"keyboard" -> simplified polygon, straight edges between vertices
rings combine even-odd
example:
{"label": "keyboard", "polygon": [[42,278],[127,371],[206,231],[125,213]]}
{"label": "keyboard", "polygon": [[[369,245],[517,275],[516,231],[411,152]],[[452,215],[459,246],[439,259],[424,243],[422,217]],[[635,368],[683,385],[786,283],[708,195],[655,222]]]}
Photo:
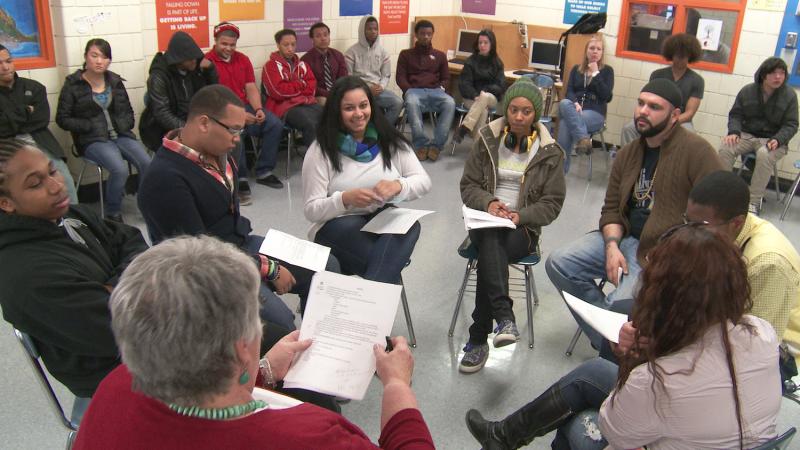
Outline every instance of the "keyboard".
{"label": "keyboard", "polygon": [[465,64],[466,60],[462,59],[452,59],[447,62],[455,64],[463,65]]}
{"label": "keyboard", "polygon": [[532,75],[538,73],[533,71],[527,70],[515,70],[514,72],[513,70],[513,74],[518,75]]}

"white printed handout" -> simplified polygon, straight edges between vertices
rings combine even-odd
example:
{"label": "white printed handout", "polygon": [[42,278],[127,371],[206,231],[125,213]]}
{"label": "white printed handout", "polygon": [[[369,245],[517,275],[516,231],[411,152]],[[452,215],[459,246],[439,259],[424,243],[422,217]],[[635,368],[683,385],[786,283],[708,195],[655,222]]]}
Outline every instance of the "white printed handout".
{"label": "white printed handout", "polygon": [[428,210],[420,210],[404,208],[391,207],[385,209],[374,217],[360,229],[363,231],[378,234],[406,234],[416,221],[425,216],[435,212]]}
{"label": "white printed handout", "polygon": [[515,229],[516,225],[509,219],[494,216],[486,212],[469,208],[465,205],[462,205],[462,213],[466,230],[486,228],[498,228],[503,227]]}
{"label": "white printed handout", "polygon": [[305,240],[301,239],[280,231],[273,229],[269,229],[259,250],[259,253],[317,272],[324,271],[327,264],[330,248]]}
{"label": "white printed handout", "polygon": [[627,315],[606,310],[593,305],[578,298],[566,292],[561,291],[565,300],[569,307],[593,328],[611,342],[618,343],[619,332],[621,328],[628,320]]}
{"label": "white printed handout", "polygon": [[377,343],[385,344],[385,336],[390,335],[402,289],[399,285],[376,282],[329,272],[319,272],[314,275],[300,332],[300,339],[313,339],[313,344],[298,357],[284,379],[284,387],[309,389],[318,392],[356,400],[362,400],[377,368],[372,346]]}

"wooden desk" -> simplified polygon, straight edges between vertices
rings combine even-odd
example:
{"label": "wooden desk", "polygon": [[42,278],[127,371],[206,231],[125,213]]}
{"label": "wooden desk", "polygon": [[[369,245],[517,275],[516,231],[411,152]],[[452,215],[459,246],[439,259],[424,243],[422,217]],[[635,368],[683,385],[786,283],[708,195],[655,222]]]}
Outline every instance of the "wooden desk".
{"label": "wooden desk", "polygon": [[[449,71],[450,75],[457,78],[463,70],[464,65],[456,63],[448,62]],[[504,72],[507,84],[509,85],[517,80],[523,76],[512,73],[517,70],[528,70],[526,69],[511,69]],[[560,92],[563,88],[563,82],[559,80],[555,82],[555,88]]]}
{"label": "wooden desk", "polygon": [[[448,64],[450,76],[450,85],[448,91],[453,98],[457,99],[461,99],[461,96],[457,86],[457,80],[463,69],[464,65],[450,62]],[[554,83],[554,89],[552,92],[553,95],[545,99],[545,106],[548,111],[553,102],[563,97],[563,82],[559,80]],[[517,80],[523,76],[514,73],[515,70],[526,70],[524,69],[511,69],[504,72],[507,85],[514,83]]]}

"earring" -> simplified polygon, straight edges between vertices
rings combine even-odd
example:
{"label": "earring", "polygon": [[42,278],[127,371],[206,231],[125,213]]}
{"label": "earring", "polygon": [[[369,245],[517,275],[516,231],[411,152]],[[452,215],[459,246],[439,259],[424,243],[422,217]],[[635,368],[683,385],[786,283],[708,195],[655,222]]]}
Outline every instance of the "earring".
{"label": "earring", "polygon": [[249,382],[250,376],[246,368],[245,368],[240,376],[237,382],[241,385],[244,385]]}

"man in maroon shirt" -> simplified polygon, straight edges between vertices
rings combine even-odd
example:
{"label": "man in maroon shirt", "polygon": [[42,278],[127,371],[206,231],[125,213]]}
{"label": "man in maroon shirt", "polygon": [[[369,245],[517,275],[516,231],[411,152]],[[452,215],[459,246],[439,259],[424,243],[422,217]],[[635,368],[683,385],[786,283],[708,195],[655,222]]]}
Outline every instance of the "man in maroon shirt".
{"label": "man in maroon shirt", "polygon": [[[434,26],[430,21],[422,20],[417,22],[414,29],[416,41],[414,47],[401,51],[397,64],[396,81],[403,92],[407,117],[412,129],[412,144],[419,160],[429,159],[435,161],[446,142],[453,119],[455,107],[454,99],[445,92],[449,79],[448,61],[444,53],[432,48],[432,41]],[[428,139],[425,134],[422,119],[422,112],[438,113],[433,139]]]}
{"label": "man in maroon shirt", "polygon": [[[245,132],[248,136],[261,137],[261,148],[255,170],[257,183],[278,189],[282,188],[283,184],[272,172],[276,164],[278,147],[282,132],[283,125],[280,119],[262,107],[261,95],[255,81],[254,70],[250,59],[241,52],[236,51],[237,42],[240,36],[239,28],[231,22],[223,22],[214,27],[214,37],[215,43],[212,49],[206,54],[206,58],[213,62],[219,75],[219,83],[231,89],[245,104],[247,114]],[[245,153],[240,142],[236,150],[239,169],[239,197],[241,206],[253,203],[250,199],[251,192],[248,180],[248,170]]]}
{"label": "man in maroon shirt", "polygon": [[307,52],[301,59],[308,65],[317,81],[315,93],[316,100],[319,105],[324,106],[330,90],[336,80],[349,74],[344,56],[340,51],[330,47],[330,29],[324,22],[318,22],[311,26],[309,33],[313,43],[313,48]]}

